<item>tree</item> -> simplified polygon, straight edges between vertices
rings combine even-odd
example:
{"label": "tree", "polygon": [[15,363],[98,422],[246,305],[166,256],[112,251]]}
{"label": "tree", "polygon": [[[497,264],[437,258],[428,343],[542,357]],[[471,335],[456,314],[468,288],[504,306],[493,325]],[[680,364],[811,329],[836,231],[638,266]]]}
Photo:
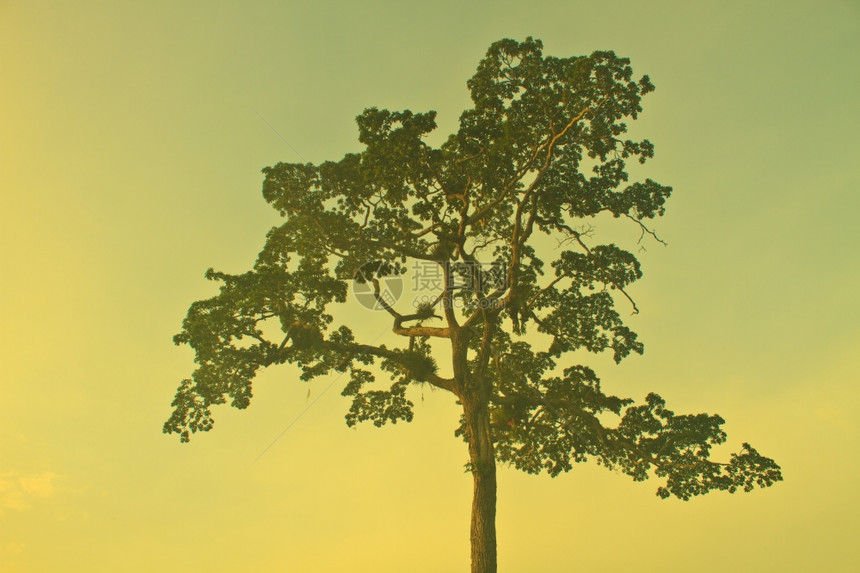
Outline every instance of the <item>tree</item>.
{"label": "tree", "polygon": [[[346,423],[411,421],[413,414],[407,388],[426,384],[452,393],[463,408],[458,434],[467,442],[474,489],[471,523],[472,572],[496,571],[496,462],[531,473],[559,474],[590,458],[641,481],[653,474],[664,479],[656,494],[686,500],[709,491],[763,488],[783,479],[778,465],[746,444],[724,464],[710,459],[711,447],[726,441],[719,415],[675,415],[658,395],[650,393],[642,404],[604,393],[593,369],[570,362],[575,351],[612,352],[616,363],[644,347],[616,309],[616,302],[639,312],[627,288],[642,275],[637,257],[614,244],[592,244],[589,221],[601,213],[624,219],[655,240],[659,240],[647,222],[663,214],[671,189],[649,179],[629,184],[625,161],[644,163],[655,154],[652,142],[624,139],[627,118],[637,119],[641,97],[655,89],[647,76],[634,80],[629,61],[610,52],[567,58],[543,57],[541,42],[530,38],[521,43],[507,39],[493,43],[468,85],[474,106],[461,115],[459,129],[437,148],[423,140],[436,126],[434,113],[366,109],[357,119],[363,151],[319,164],[280,163],[264,170],[263,196],[284,218],[283,224],[272,229],[251,271],[237,275],[207,270],[206,278],[221,282],[219,295],[193,303],[174,342],[192,346],[198,368],[179,388],[163,430],[188,441],[192,433],[212,429],[211,406],[228,402],[239,409],[248,407],[257,370],[286,362],[300,367],[302,381],[336,372],[350,374],[342,393],[353,398]],[[335,325],[329,306],[346,300],[348,285],[353,280],[368,292],[379,309],[388,315],[404,344],[394,347],[357,341],[348,325]],[[386,278],[403,276],[417,262],[439,270],[439,290],[406,314],[382,287]],[[443,374],[438,365],[437,339],[450,348],[450,368]],[[541,237],[555,238],[564,249],[541,249]],[[266,336],[270,322],[280,324],[277,337]]]}

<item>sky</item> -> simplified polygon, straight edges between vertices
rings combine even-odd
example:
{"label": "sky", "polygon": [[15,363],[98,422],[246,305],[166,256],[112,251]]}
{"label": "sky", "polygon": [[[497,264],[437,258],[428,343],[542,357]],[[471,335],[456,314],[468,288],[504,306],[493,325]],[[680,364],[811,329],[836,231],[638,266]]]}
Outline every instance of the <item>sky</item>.
{"label": "sky", "polygon": [[[639,483],[588,462],[554,479],[499,468],[498,526],[500,571],[749,571],[860,570],[860,513],[859,330],[860,148],[860,75],[860,4],[855,0],[756,2],[392,2],[56,2],[0,0],[0,571],[6,572],[461,571],[468,569],[471,478],[464,471],[467,449],[453,434],[459,414],[451,397],[430,391],[417,395],[414,423],[349,429],[342,418],[349,407],[334,376],[303,384],[290,366],[260,374],[250,409],[216,408],[216,428],[186,444],[161,433],[176,386],[194,370],[191,350],[171,344],[189,304],[216,291],[202,276],[208,267],[235,273],[249,268],[277,216],[260,197],[261,169],[280,161],[325,161],[359,149],[354,117],[367,107],[438,111],[438,141],[453,129],[469,100],[465,85],[490,43],[501,38],[540,37],[548,55],[565,57],[609,49],[631,59],[636,75],[648,74],[656,85],[631,133],[654,141],[657,155],[640,173],[675,188],[666,216],[654,226],[669,247],[651,243],[639,254],[646,276],[631,291],[642,312],[628,321],[646,345],[645,353],[615,366],[607,356],[586,357],[609,392],[638,399],[657,391],[675,412],[714,412],[727,419],[725,456],[746,441],[782,465],[785,481],[770,489],[735,495],[715,493],[686,502],[656,498],[657,479]],[[389,321],[352,304],[341,315],[366,337],[388,336]],[[636,229],[611,230],[636,247]]]}

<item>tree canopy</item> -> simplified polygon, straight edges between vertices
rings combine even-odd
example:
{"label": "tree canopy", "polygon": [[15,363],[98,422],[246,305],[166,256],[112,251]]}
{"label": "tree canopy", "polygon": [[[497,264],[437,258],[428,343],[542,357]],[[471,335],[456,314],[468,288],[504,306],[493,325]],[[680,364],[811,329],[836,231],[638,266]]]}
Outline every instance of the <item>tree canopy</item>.
{"label": "tree canopy", "polygon": [[[198,369],[179,386],[164,432],[179,434],[181,441],[213,427],[212,406],[227,403],[245,409],[252,398],[252,382],[259,369],[285,363],[297,365],[304,381],[338,372],[349,374],[342,394],[353,398],[346,423],[411,421],[413,414],[407,388],[425,383],[452,393],[464,408],[459,433],[467,442],[476,485],[472,529],[474,570],[495,570],[494,529],[485,523],[494,519],[496,460],[530,473],[559,474],[590,458],[639,480],[661,477],[658,496],[686,499],[714,490],[748,490],[782,480],[779,466],[746,443],[724,463],[710,459],[711,448],[727,440],[718,415],[673,413],[659,395],[649,394],[642,403],[604,393],[593,369],[570,361],[582,352],[611,352],[616,363],[644,348],[615,305],[639,312],[627,288],[643,275],[636,255],[615,244],[592,244],[589,222],[602,213],[626,220],[656,241],[650,221],[663,215],[672,189],[651,180],[629,182],[627,162],[644,163],[655,154],[651,141],[626,139],[627,123],[642,111],[641,98],[655,89],[647,75],[635,79],[629,61],[605,50],[570,58],[544,57],[540,40],[501,40],[492,45],[468,84],[473,106],[462,113],[457,131],[436,148],[425,141],[436,126],[436,114],[369,108],[356,118],[362,151],[321,163],[280,163],[264,169],[263,196],[285,220],[270,231],[253,268],[239,275],[208,270],[206,277],[221,284],[217,296],[193,303],[174,342],[192,346]],[[389,320],[404,343],[392,347],[356,340],[350,325],[336,323],[333,303],[344,303],[353,280],[365,286],[378,302],[377,318]],[[407,311],[386,296],[380,280],[403,275],[417,262],[438,268],[443,280],[434,295]],[[429,340],[447,339],[450,354],[443,358]],[[544,250],[538,237],[554,239],[561,248]],[[278,337],[266,336],[273,321],[280,325]]]}

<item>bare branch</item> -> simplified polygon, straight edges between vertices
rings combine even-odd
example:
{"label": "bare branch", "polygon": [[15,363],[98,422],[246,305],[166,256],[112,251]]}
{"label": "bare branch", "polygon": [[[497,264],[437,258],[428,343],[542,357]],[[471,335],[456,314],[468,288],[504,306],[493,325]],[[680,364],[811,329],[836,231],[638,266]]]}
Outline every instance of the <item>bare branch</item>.
{"label": "bare branch", "polygon": [[645,225],[641,220],[634,217],[626,213],[625,212],[625,217],[635,222],[639,226],[641,230],[641,234],[637,242],[640,244],[646,233],[650,235],[657,241],[665,246],[669,246],[665,241],[658,237],[656,233]]}

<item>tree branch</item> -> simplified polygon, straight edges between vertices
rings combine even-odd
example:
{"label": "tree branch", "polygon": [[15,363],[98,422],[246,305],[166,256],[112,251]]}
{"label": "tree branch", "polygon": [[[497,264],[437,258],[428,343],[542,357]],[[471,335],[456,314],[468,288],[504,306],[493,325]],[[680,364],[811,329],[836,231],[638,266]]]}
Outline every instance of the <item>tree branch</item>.
{"label": "tree branch", "polygon": [[[571,228],[567,225],[558,223],[558,227],[568,232],[592,260],[598,261],[590,249],[581,239],[580,233]],[[632,314],[639,314],[639,309],[632,297],[619,285],[611,281],[609,281],[615,288],[625,296],[632,306],[633,310]],[[605,279],[603,284],[606,284]]]}
{"label": "tree branch", "polygon": [[393,332],[399,335],[408,337],[419,336],[450,338],[450,329],[445,327],[432,327],[424,326],[402,327],[402,323],[411,320],[418,320],[427,317],[419,313],[408,315],[402,315],[395,310],[384,298],[381,294],[380,282],[376,277],[370,280],[374,287],[374,296],[377,301],[394,319]]}
{"label": "tree branch", "polygon": [[455,380],[441,377],[432,372],[416,373],[410,368],[408,364],[404,363],[402,355],[389,349],[366,344],[354,343],[350,344],[338,343],[330,341],[323,341],[323,345],[328,348],[342,354],[368,354],[389,360],[397,364],[407,373],[415,379],[429,383],[441,389],[447,390],[456,394],[455,387]]}

